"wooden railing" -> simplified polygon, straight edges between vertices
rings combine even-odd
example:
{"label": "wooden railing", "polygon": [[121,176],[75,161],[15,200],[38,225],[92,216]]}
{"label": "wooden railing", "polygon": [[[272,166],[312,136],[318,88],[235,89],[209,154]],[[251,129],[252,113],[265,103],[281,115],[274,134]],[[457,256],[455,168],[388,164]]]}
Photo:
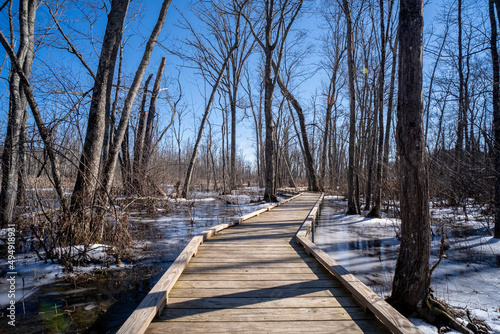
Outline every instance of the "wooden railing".
{"label": "wooden railing", "polygon": [[120,334],[132,334],[144,333],[155,316],[162,312],[167,303],[169,293],[193,256],[196,256],[199,247],[205,240],[210,238],[220,231],[235,225],[243,223],[245,221],[286,203],[301,196],[301,193],[297,195],[263,209],[247,214],[231,222],[217,225],[195,236],[188,244],[156,284],[122,326],[117,333]]}
{"label": "wooden railing", "polygon": [[399,334],[423,334],[415,325],[379,296],[321,249],[315,243],[308,239],[308,237],[314,227],[315,222],[319,211],[319,207],[323,200],[324,196],[322,194],[311,211],[296,235],[296,242],[304,247],[306,252],[315,258],[319,262],[349,290],[360,306],[372,312],[392,333]]}

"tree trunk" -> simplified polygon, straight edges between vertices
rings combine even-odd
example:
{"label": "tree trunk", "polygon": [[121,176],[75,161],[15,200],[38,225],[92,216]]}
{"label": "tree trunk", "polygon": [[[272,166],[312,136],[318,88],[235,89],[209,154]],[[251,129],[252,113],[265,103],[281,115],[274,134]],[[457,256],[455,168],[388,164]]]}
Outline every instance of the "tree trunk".
{"label": "tree trunk", "polygon": [[399,38],[397,34],[394,43],[392,50],[393,55],[392,58],[391,79],[390,80],[389,97],[387,111],[387,115],[385,131],[384,145],[384,149],[383,166],[384,164],[383,173],[383,178],[386,179],[388,178],[389,163],[390,144],[391,134],[391,130],[393,107],[394,94],[396,78],[397,59],[398,41]]}
{"label": "tree trunk", "polygon": [[291,92],[290,92],[281,79],[277,66],[273,61],[273,66],[278,84],[284,96],[294,108],[297,114],[299,121],[300,126],[303,145],[305,162],[308,178],[310,180],[310,184],[309,191],[321,191],[317,179],[315,169],[313,156],[311,153],[304,116],[302,108]]}
{"label": "tree trunk", "polygon": [[123,30],[123,26],[130,0],[113,0],[103,41],[93,92],[88,119],[87,130],[77,176],[71,200],[71,213],[87,215],[93,204],[99,177],[99,171],[105,131],[106,103],[108,85],[107,81],[111,78],[114,71],[119,47],[121,41]]}
{"label": "tree trunk", "polygon": [[259,95],[259,106],[257,120],[258,118],[258,125],[259,147],[259,154],[260,156],[259,161],[260,165],[259,180],[259,188],[264,188],[265,184],[264,180],[265,172],[264,174],[265,166],[265,146],[263,132],[263,120],[262,116],[263,106],[263,90],[262,83],[260,88]]}
{"label": "tree trunk", "polygon": [[388,301],[405,315],[424,309],[428,298],[430,279],[429,269],[430,247],[430,228],[428,180],[426,150],[423,125],[423,89],[422,85],[423,49],[423,0],[402,0],[400,4],[399,27],[400,50],[399,61],[399,81],[397,115],[397,144],[400,161],[400,176],[401,244],[394,276],[392,294]]}
{"label": "tree trunk", "polygon": [[115,171],[119,153],[126,130],[128,126],[129,118],[132,107],[141,82],[148,65],[157,39],[164,25],[169,6],[172,0],[164,0],[161,7],[157,21],[149,38],[147,43],[140,63],[134,77],[132,84],[125,100],[119,124],[115,133],[112,145],[110,148],[109,157],[105,164],[102,183],[103,183],[103,189],[106,195],[110,194],[114,178]]}
{"label": "tree trunk", "polygon": [[275,159],[274,144],[275,130],[272,111],[273,93],[274,93],[275,83],[271,78],[272,70],[272,63],[273,51],[275,47],[272,42],[273,18],[274,1],[270,1],[270,3],[267,3],[266,14],[265,39],[264,52],[265,57],[264,74],[264,108],[265,130],[265,147],[264,151],[265,157],[265,182],[264,201],[269,202],[277,202],[276,191],[276,186],[274,182],[275,178]]}
{"label": "tree trunk", "polygon": [[27,200],[26,185],[27,187],[26,181],[27,169],[26,171],[27,159],[27,152],[28,154],[27,145],[27,108],[25,108],[24,112],[19,141],[19,156],[18,177],[18,181],[16,205],[24,208],[28,204]]}
{"label": "tree trunk", "polygon": [[205,124],[208,118],[214,98],[227,66],[231,55],[235,48],[234,45],[229,52],[218,74],[218,77],[212,88],[212,91],[205,109],[203,117],[200,126],[191,158],[188,167],[185,179],[182,195],[183,198],[187,198],[189,191],[190,185],[195,163],[196,162],[197,154],[204,130]]}
{"label": "tree trunk", "polygon": [[[153,135],[154,121],[156,117],[156,108],[158,97],[160,85],[164,69],[166,63],[166,59],[167,58],[163,57],[159,66],[156,77],[154,85],[148,113],[146,128],[144,139],[144,143],[143,152],[141,160],[142,170],[147,171],[153,148]],[[171,123],[172,124],[174,116],[177,112],[177,104],[180,99],[174,103],[174,108]],[[146,174],[143,175],[146,177]]]}
{"label": "tree trunk", "polygon": [[[465,112],[464,90],[465,86],[463,64],[463,54],[462,31],[462,0],[458,0],[458,17],[457,21],[458,33],[458,63],[459,85],[458,113],[457,128],[457,138],[455,148],[455,174],[454,178],[459,181],[462,176],[463,153],[465,124]],[[460,204],[462,191],[460,188],[460,182],[454,182],[452,186],[453,190],[452,199],[454,205]]]}
{"label": "tree trunk", "polygon": [[[386,41],[384,17],[384,1],[380,0],[380,22],[381,44],[381,56],[380,67],[381,65],[378,81],[378,93],[377,97],[378,101],[379,133],[377,159],[375,193],[375,198],[373,207],[371,211],[368,215],[370,217],[375,217],[379,218],[381,215],[382,182],[383,168],[384,133],[383,111],[384,101],[385,72],[386,60]],[[390,18],[392,6],[392,1],[389,5],[389,20],[388,25],[390,25]]]}
{"label": "tree trunk", "polygon": [[327,98],[327,103],[325,119],[325,125],[323,137],[321,160],[320,171],[320,178],[321,186],[324,190],[326,182],[326,175],[327,155],[329,144],[330,125],[331,121],[331,115],[334,103],[335,103],[334,94],[336,83],[336,71],[334,71],[330,80],[329,88]]}
{"label": "tree trunk", "polygon": [[154,74],[150,74],[146,80],[143,89],[143,94],[141,104],[139,111],[139,117],[138,122],[137,129],[134,142],[134,152],[133,175],[133,186],[135,189],[135,193],[143,197],[143,191],[145,172],[142,168],[143,167],[141,162],[143,154],[144,144],[144,139],[146,128],[147,114],[145,104],[146,106],[147,95],[149,83],[153,75]]}
{"label": "tree trunk", "polygon": [[349,87],[350,109],[349,143],[348,166],[348,205],[347,214],[357,214],[355,199],[355,164],[356,136],[356,108],[355,85],[355,68],[354,51],[353,36],[351,15],[350,6],[348,0],[343,0],[343,10],[346,18],[347,30],[347,42],[348,64]]}
{"label": "tree trunk", "polygon": [[121,149],[121,165],[122,179],[123,187],[128,195],[133,192],[132,177],[132,169],[129,148],[129,127],[127,127]]}
{"label": "tree trunk", "polygon": [[[13,222],[15,205],[17,197],[19,173],[20,161],[22,157],[20,153],[22,141],[20,140],[28,102],[24,90],[24,86],[14,64],[13,63],[9,77],[10,100],[9,107],[9,111],[7,123],[7,130],[1,162],[2,168],[2,190],[0,193],[0,226],[4,226]],[[20,44],[16,56],[21,68],[28,80],[30,77],[33,60],[35,20],[37,3],[33,0],[24,0],[19,2]]]}
{"label": "tree trunk", "polygon": [[[231,119],[231,144],[230,167],[230,190],[235,190],[237,185],[236,182],[236,124],[236,102],[238,86],[236,80],[237,78],[233,75],[234,83],[230,97]],[[237,70],[233,69],[234,74]]]}
{"label": "tree trunk", "polygon": [[[366,167],[368,170],[367,180],[367,184],[365,196],[366,199],[365,204],[365,211],[370,210],[371,203],[373,190],[374,180],[373,173],[375,165],[376,157],[376,147],[377,125],[378,115],[374,111],[374,118],[372,122],[371,119],[368,123],[367,130],[370,129],[369,123],[373,123],[371,127],[371,134],[367,134],[366,139],[367,143],[366,154],[368,155],[366,163],[367,163]],[[376,106],[372,109],[376,110],[377,108]]]}
{"label": "tree trunk", "polygon": [[500,11],[500,0],[489,0],[489,13],[491,29],[491,37],[490,41],[492,62],[493,78],[493,124],[495,141],[494,142],[494,158],[495,180],[495,225],[494,238],[500,238],[500,68],[497,44],[497,26],[494,6],[496,5],[497,11]]}

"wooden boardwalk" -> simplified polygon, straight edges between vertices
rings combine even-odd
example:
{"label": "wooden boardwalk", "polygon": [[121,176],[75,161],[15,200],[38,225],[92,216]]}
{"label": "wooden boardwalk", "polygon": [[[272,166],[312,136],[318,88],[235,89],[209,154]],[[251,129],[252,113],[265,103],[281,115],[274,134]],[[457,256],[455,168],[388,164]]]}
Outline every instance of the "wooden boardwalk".
{"label": "wooden boardwalk", "polygon": [[[311,247],[299,245],[294,238],[321,194],[307,193],[292,201],[232,227],[222,230],[199,246],[195,256],[191,258],[168,294],[166,306],[147,328],[146,333],[353,333],[390,333],[391,331],[370,312],[360,299],[355,300],[353,292],[346,288],[342,278],[338,279],[314,257],[307,254],[311,252]],[[129,333],[122,328],[119,333]],[[401,331],[407,333],[419,331]],[[140,317],[132,322],[139,321]]]}

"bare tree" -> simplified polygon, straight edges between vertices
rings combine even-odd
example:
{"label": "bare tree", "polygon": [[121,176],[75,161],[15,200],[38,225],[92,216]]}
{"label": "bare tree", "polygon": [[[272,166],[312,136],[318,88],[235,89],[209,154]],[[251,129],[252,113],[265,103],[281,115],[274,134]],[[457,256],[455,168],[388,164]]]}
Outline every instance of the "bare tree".
{"label": "bare tree", "polygon": [[[187,41],[198,51],[198,57],[189,58],[196,63],[206,79],[211,76],[216,78],[213,84],[211,93],[206,105],[193,150],[186,174],[182,196],[183,198],[187,198],[200,143],[203,135],[204,128],[208,118],[217,91],[229,64],[239,46],[240,40],[241,19],[243,6],[233,2],[232,7],[233,12],[229,15],[235,15],[234,30],[234,35],[228,39],[224,32],[224,28],[229,28],[228,23],[222,16],[226,13],[213,2],[211,2],[213,13],[212,19],[207,22],[209,28],[218,41],[222,46],[220,50],[210,50],[204,42],[205,37],[197,33],[191,25],[187,24],[188,28],[193,35],[194,41]],[[218,52],[223,61],[219,68],[217,57]],[[221,23],[214,17],[218,14],[220,14]],[[232,99],[236,97],[231,94],[230,97]],[[240,73],[237,75],[239,83]],[[209,68],[206,67],[208,62]]]}
{"label": "bare tree", "polygon": [[[285,1],[265,0],[262,8],[257,8],[261,14],[254,21],[263,23],[257,28],[258,23],[251,23],[251,31],[264,54],[264,105],[265,127],[265,183],[264,200],[269,202],[273,201],[277,201],[276,195],[275,174],[276,170],[275,161],[275,151],[274,147],[275,129],[272,108],[274,91],[277,79],[277,74],[281,67],[281,62],[283,57],[285,42],[290,30],[302,7],[304,0],[292,1]],[[276,63],[273,79],[273,67],[272,65],[273,59]],[[249,18],[245,16],[246,21],[250,23]]]}
{"label": "bare tree", "polygon": [[[232,38],[234,40],[233,34],[237,32],[239,41],[237,49],[232,54],[229,66],[226,67],[227,74],[222,81],[222,85],[225,89],[228,96],[231,114],[231,145],[229,185],[230,190],[235,190],[237,185],[236,176],[236,138],[237,120],[238,92],[245,63],[253,52],[255,47],[255,42],[251,37],[251,33],[247,24],[240,24],[239,29],[233,30],[230,25],[230,20],[224,18],[224,16],[230,16],[236,14],[237,8],[237,2],[234,0],[232,6],[227,7],[212,0],[213,6],[221,10],[229,13],[229,15],[221,15],[212,19],[223,19],[225,23],[225,29],[219,32],[222,43],[226,49],[231,45]],[[205,13],[202,17],[210,18],[212,16]]]}
{"label": "bare tree", "polygon": [[397,309],[406,314],[424,309],[429,295],[430,275],[429,267],[430,249],[430,225],[427,163],[423,124],[423,89],[422,85],[423,29],[423,0],[402,0],[400,4],[399,23],[399,41],[400,45],[399,66],[399,81],[397,115],[397,144],[400,161],[400,172],[401,244],[394,277],[392,294],[389,300]]}
{"label": "bare tree", "polygon": [[[384,7],[384,0],[379,0],[380,22],[380,36],[381,40],[380,42],[381,46],[380,55],[380,70],[378,80],[378,86],[377,99],[379,128],[378,131],[377,163],[376,174],[375,197],[374,205],[368,216],[371,217],[380,217],[381,213],[382,185],[383,168],[384,132],[384,93],[385,79],[386,57],[386,53],[388,34],[388,30],[391,24],[393,0],[389,1],[387,31],[386,31]],[[390,131],[390,129],[386,129],[386,131]]]}
{"label": "bare tree", "polygon": [[119,47],[120,45],[123,32],[123,26],[130,0],[113,0],[111,6],[106,29],[104,36],[102,49],[93,90],[92,100],[89,112],[87,130],[83,149],[80,160],[79,168],[71,200],[71,211],[75,213],[87,215],[93,203],[97,188],[99,177],[99,171],[103,146],[105,130],[106,108],[106,103],[108,84],[108,80],[112,80]]}
{"label": "bare tree", "polygon": [[251,111],[251,117],[254,122],[254,126],[256,142],[256,162],[257,170],[258,184],[259,188],[263,188],[262,171],[263,150],[262,121],[262,85],[259,85],[259,92],[260,102],[258,106],[255,105],[251,87],[250,78],[247,67],[245,72],[246,82],[246,86],[243,87],[249,99],[249,107]]}
{"label": "bare tree", "polygon": [[[146,178],[146,174],[153,149],[153,136],[154,124],[157,114],[156,110],[158,97],[160,90],[160,86],[161,80],[165,66],[167,58],[163,57],[160,63],[156,76],[155,82],[154,84],[149,107],[145,133],[144,134],[144,139],[143,150],[141,158],[141,168],[144,172],[144,178]],[[182,91],[180,91],[179,98],[174,104],[172,111],[171,120],[169,124],[165,129],[158,139],[161,140],[161,136],[172,126],[177,110],[176,106],[182,97]]]}
{"label": "bare tree", "polygon": [[135,190],[136,194],[143,194],[142,186],[144,185],[145,171],[143,171],[142,160],[143,151],[144,145],[144,138],[146,130],[146,123],[148,116],[146,110],[146,102],[148,95],[148,86],[153,74],[150,74],[146,80],[143,87],[143,94],[141,103],[139,111],[139,116],[136,133],[135,132],[134,149],[133,176],[133,183]]}
{"label": "bare tree", "polygon": [[347,41],[347,53],[348,57],[347,61],[348,65],[349,87],[350,107],[349,146],[348,178],[348,205],[347,214],[356,214],[357,212],[355,200],[355,167],[356,137],[356,103],[355,80],[355,66],[354,53],[353,32],[353,28],[350,5],[348,0],[342,0],[342,7],[346,19],[347,31],[346,37]]}
{"label": "bare tree", "polygon": [[[493,117],[494,139],[494,159],[495,181],[495,229],[494,238],[500,238],[500,66],[497,45],[497,39],[498,33],[496,19],[500,20],[500,0],[489,0],[489,13],[491,29],[491,40],[490,38],[493,78]],[[495,19],[495,6],[496,8],[497,15]]]}
{"label": "bare tree", "polygon": [[[9,76],[10,99],[7,126],[7,130],[1,162],[2,170],[2,186],[0,194],[0,225],[2,226],[13,223],[14,209],[18,192],[18,182],[22,155],[20,151],[23,145],[21,138],[25,121],[25,117],[28,103],[23,83],[13,63]],[[34,54],[35,30],[35,19],[37,6],[37,2],[32,0],[19,1],[19,37],[20,41],[16,56],[22,71],[29,81],[31,74]],[[12,27],[12,18],[11,13],[9,13],[11,25]]]}
{"label": "bare tree", "polygon": [[301,106],[292,93],[288,89],[280,77],[277,66],[273,60],[272,64],[275,71],[275,77],[283,95],[287,100],[293,107],[297,114],[299,121],[300,127],[300,131],[302,138],[304,158],[309,182],[309,190],[314,191],[321,191],[317,178],[315,169],[315,165],[312,153],[310,148],[309,141],[307,133],[304,114]]}
{"label": "bare tree", "polygon": [[165,23],[167,12],[172,0],[164,0],[160,9],[157,21],[146,44],[144,52],[134,77],[131,87],[127,94],[123,108],[122,113],[109,153],[109,157],[104,166],[102,183],[103,185],[102,189],[105,197],[109,195],[113,183],[117,160],[128,125],[129,118],[132,107],[141,82],[148,65],[155,45],[158,37]]}

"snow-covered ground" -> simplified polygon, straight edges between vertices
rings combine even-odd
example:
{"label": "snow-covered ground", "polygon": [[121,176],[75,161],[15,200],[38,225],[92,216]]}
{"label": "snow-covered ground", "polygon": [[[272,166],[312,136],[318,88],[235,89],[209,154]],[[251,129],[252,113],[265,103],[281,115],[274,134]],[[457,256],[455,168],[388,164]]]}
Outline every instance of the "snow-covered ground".
{"label": "snow-covered ground", "polygon": [[[485,321],[491,327],[491,333],[500,333],[500,258],[500,240],[494,239],[487,233],[485,218],[479,210],[471,205],[467,215],[449,208],[433,206],[431,210],[434,236],[432,243],[431,265],[436,262],[441,239],[442,229],[448,237],[450,249],[446,252],[446,256],[433,274],[431,283],[435,297],[460,310],[469,310],[472,317]],[[400,222],[394,218],[369,219],[359,215],[347,216],[341,212],[347,207],[344,202],[335,197],[326,197],[318,226],[315,232],[314,241],[332,257],[366,284],[383,297],[390,295],[393,275],[400,241],[395,237],[399,231]],[[437,333],[436,329],[415,319],[414,321],[424,333]]]}

